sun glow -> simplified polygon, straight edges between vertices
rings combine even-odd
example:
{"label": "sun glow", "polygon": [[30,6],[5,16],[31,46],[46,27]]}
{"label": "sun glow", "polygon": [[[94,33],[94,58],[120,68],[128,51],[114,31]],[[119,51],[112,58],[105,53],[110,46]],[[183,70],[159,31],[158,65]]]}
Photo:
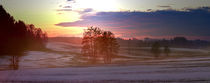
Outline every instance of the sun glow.
{"label": "sun glow", "polygon": [[48,32],[48,36],[51,37],[60,37],[58,36],[65,37],[82,37],[82,35],[85,28],[86,30],[86,27],[64,27],[66,28],[60,27],[56,27],[52,26],[51,29],[47,29],[46,31]]}
{"label": "sun glow", "polygon": [[[93,12],[102,11],[115,11],[119,10],[118,6],[115,0],[76,0],[75,2],[73,1],[67,1],[69,2],[64,1],[62,5],[62,8],[64,8],[64,6],[69,7],[64,9],[71,9],[69,10],[59,11],[55,11],[57,12],[55,16],[56,22],[53,24],[56,24],[60,22],[74,22],[79,20],[83,20],[79,18],[84,14],[81,14],[77,11],[83,11],[85,9],[89,8],[93,10]],[[88,27],[66,27],[52,26],[50,30],[48,30],[49,35],[52,36],[82,36],[83,30]]]}

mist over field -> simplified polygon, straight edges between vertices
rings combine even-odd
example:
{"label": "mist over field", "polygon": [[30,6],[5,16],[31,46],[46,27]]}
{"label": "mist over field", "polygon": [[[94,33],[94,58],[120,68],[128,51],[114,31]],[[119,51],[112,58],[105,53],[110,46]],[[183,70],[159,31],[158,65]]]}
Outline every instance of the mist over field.
{"label": "mist over field", "polygon": [[81,55],[81,49],[82,45],[75,42],[69,42],[69,40],[73,41],[74,40],[79,40],[82,38],[65,38],[62,40],[59,38],[50,38],[46,46],[48,50],[40,51],[31,51],[25,52],[23,56],[19,58],[19,69],[14,71],[7,67],[10,57],[6,56],[0,59],[1,63],[0,80],[3,82],[17,81],[18,82],[28,82],[32,81],[39,82],[51,82],[55,81],[60,82],[84,82],[88,81],[101,82],[208,82],[210,73],[209,69],[210,59],[209,53],[210,55],[209,49],[177,48],[171,48],[171,52],[169,56],[165,56],[163,52],[157,59],[150,51],[150,47],[128,46],[124,46],[120,47],[120,51],[118,55],[111,57],[108,61],[103,57],[85,57]]}
{"label": "mist over field", "polygon": [[210,8],[210,0],[0,0],[0,83],[206,83],[210,82]]}

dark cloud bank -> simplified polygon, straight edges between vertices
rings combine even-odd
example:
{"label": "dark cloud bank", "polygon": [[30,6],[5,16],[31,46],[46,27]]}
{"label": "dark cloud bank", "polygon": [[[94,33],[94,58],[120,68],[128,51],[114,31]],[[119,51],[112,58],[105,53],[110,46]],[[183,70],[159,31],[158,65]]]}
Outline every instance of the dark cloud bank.
{"label": "dark cloud bank", "polygon": [[[79,27],[96,26],[109,28],[114,30],[115,29],[130,29],[138,31],[142,33],[138,33],[138,35],[162,36],[175,36],[179,35],[190,36],[194,36],[206,38],[210,38],[210,7],[200,7],[202,8],[192,9],[186,9],[185,11],[167,10],[161,10],[150,12],[99,12],[95,15],[83,16],[80,18],[84,20],[73,22],[65,22],[57,24],[56,23],[57,26],[70,27],[75,26]],[[141,31],[145,31],[147,32],[143,32]],[[210,40],[210,39],[206,39],[206,40]]]}

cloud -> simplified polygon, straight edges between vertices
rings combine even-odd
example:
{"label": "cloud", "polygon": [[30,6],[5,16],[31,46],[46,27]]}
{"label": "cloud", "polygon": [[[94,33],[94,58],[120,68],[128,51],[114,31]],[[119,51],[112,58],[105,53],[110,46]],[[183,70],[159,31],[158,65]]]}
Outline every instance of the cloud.
{"label": "cloud", "polygon": [[73,0],[67,0],[67,2],[74,2],[75,3],[77,1]]}
{"label": "cloud", "polygon": [[161,10],[150,12],[99,12],[94,15],[85,15],[80,18],[83,19],[78,21],[72,22],[64,22],[57,24],[56,25],[56,26],[69,27],[82,27],[93,26],[104,27],[108,28],[113,31],[118,31],[123,29],[127,30],[127,29],[136,31],[135,33],[139,36],[145,35],[156,36],[174,36],[178,35],[193,36],[202,36],[206,38],[210,38],[210,11],[209,13],[210,7],[200,7],[202,8],[192,9],[185,9],[185,11],[167,10]]}
{"label": "cloud", "polygon": [[70,6],[65,6],[62,8],[73,8]]}
{"label": "cloud", "polygon": [[85,14],[95,11],[91,8],[85,8],[75,9],[75,7],[74,6],[79,4],[76,4],[76,0],[67,0],[65,4],[59,5],[59,9],[55,10],[59,12],[61,11],[65,11],[70,12],[68,11],[75,12],[76,12],[82,15],[86,15]]}
{"label": "cloud", "polygon": [[55,10],[59,12],[62,11],[73,11],[72,7],[75,2],[76,4],[76,1],[74,0],[66,0],[66,3],[65,4],[61,4],[59,5],[59,9]]}
{"label": "cloud", "polygon": [[147,9],[148,12],[151,12],[153,10],[151,9]]}
{"label": "cloud", "polygon": [[88,12],[92,12],[94,10],[92,8],[88,8],[83,10],[84,13]]}
{"label": "cloud", "polygon": [[165,8],[171,8],[171,6],[169,5],[161,5],[163,6],[159,5],[158,7]]}
{"label": "cloud", "polygon": [[87,9],[79,10],[75,10],[75,12],[77,12],[81,14],[82,15],[86,15],[84,14],[89,13],[95,11],[91,8],[85,8]]}
{"label": "cloud", "polygon": [[72,11],[72,9],[58,9],[55,11]]}

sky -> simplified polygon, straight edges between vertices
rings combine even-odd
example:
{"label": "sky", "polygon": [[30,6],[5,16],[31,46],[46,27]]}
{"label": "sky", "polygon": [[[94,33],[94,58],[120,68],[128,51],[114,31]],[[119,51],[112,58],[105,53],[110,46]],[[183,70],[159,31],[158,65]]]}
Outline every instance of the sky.
{"label": "sky", "polygon": [[83,30],[91,26],[96,26],[106,30],[112,31],[117,37],[128,38],[137,38],[142,39],[146,37],[155,38],[171,38],[177,36],[184,36],[190,39],[195,39],[210,40],[210,0],[0,0],[0,4],[17,20],[21,20],[28,24],[33,24],[47,32],[49,37],[82,37]]}

